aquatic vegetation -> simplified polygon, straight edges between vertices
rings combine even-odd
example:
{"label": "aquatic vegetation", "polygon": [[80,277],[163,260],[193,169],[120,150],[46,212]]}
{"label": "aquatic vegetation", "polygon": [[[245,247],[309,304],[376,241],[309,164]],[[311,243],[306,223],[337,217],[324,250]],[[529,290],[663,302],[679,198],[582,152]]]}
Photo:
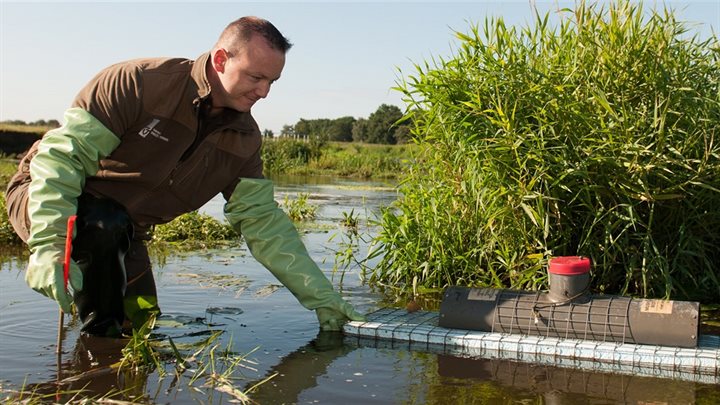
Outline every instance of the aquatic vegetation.
{"label": "aquatic vegetation", "polygon": [[[253,367],[255,363],[248,358],[257,348],[243,355],[233,352],[232,338],[224,347],[217,341],[224,331],[209,331],[191,334],[186,336],[207,336],[199,341],[177,346],[171,337],[160,337],[159,340],[150,333],[156,320],[151,319],[138,331],[133,330],[133,336],[122,351],[123,357],[117,365],[118,372],[145,373],[145,379],[149,371],[155,370],[161,379],[169,374],[168,366],[173,364],[174,381],[184,380],[188,387],[208,395],[212,404],[213,396],[200,388],[211,388],[223,394],[227,394],[241,403],[253,403],[246,393],[275,376],[273,375],[243,391],[237,387],[237,382],[243,379],[239,372],[243,367],[257,372]],[[241,310],[225,308],[210,308],[214,313],[239,314]]]}
{"label": "aquatic vegetation", "polygon": [[161,241],[166,242],[183,243],[200,241],[205,242],[230,241],[236,241],[240,239],[240,235],[235,231],[229,223],[219,221],[211,216],[194,211],[179,216],[169,223],[156,226],[152,233],[153,242]]}
{"label": "aquatic vegetation", "polygon": [[347,232],[357,235],[358,231],[359,221],[358,214],[355,213],[354,208],[349,212],[342,212],[343,217],[340,222],[341,226],[345,228]]}
{"label": "aquatic vegetation", "polygon": [[316,218],[318,206],[308,202],[309,194],[307,193],[298,193],[297,198],[293,199],[286,195],[282,204],[282,207],[290,218],[294,221],[308,221]]}
{"label": "aquatic vegetation", "polygon": [[552,27],[549,15],[538,15],[533,26],[522,28],[507,26],[502,19],[487,19],[483,25],[472,25],[468,33],[457,32],[458,46],[452,57],[417,65],[415,75],[407,76],[397,85],[408,105],[406,118],[413,123],[413,136],[420,149],[418,161],[405,170],[400,187],[401,199],[383,214],[375,253],[382,258],[370,281],[407,290],[413,286],[442,287],[455,284],[537,289],[546,285],[544,266],[550,256],[585,255],[594,263],[592,289],[603,293],[711,301],[720,301],[720,144],[716,139],[720,129],[720,47],[716,35],[701,41],[668,10],[648,13],[640,6],[623,0],[603,6],[579,3],[574,10],[561,10],[559,23]]}
{"label": "aquatic vegetation", "polygon": [[192,273],[186,272],[179,272],[176,276],[184,282],[189,282],[197,285],[203,288],[215,288],[231,292],[238,296],[241,294],[250,286],[251,282],[245,275],[233,273],[225,273],[203,272]]}
{"label": "aquatic vegetation", "polygon": [[[331,249],[334,254],[334,260],[332,273],[333,277],[340,272],[340,284],[342,284],[346,272],[353,268],[360,270],[360,279],[365,279],[367,269],[372,266],[367,255],[368,251],[368,247],[372,240],[369,227],[373,226],[366,219],[365,223],[366,227],[361,229],[362,222],[359,214],[353,209],[349,212],[342,212],[343,217],[340,221],[340,226],[342,231],[334,234],[329,238],[328,242],[332,242],[338,249]],[[366,210],[365,219],[368,215]]]}
{"label": "aquatic vegetation", "polygon": [[55,403],[82,404],[117,403],[132,404],[136,402],[119,401],[115,398],[121,398],[125,393],[113,390],[103,395],[93,395],[83,389],[61,390],[55,390],[52,392],[44,387],[36,386],[24,386],[17,390],[5,390],[0,383],[0,402],[6,405],[29,405]]}
{"label": "aquatic vegetation", "polygon": [[127,370],[135,372],[145,372],[153,370],[157,370],[161,376],[165,376],[165,370],[163,366],[160,354],[152,345],[148,338],[155,323],[156,318],[155,314],[151,314],[146,323],[138,330],[132,329],[132,336],[127,345],[121,350],[122,357],[117,367],[120,370]]}

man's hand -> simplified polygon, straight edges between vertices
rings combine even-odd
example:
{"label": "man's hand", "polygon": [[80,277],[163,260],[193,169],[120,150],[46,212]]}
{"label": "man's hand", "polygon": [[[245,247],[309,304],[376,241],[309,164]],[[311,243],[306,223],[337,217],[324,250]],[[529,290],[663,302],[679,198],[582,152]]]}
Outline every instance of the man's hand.
{"label": "man's hand", "polygon": [[348,321],[366,321],[365,317],[354,309],[351,305],[338,296],[341,303],[334,308],[321,307],[316,309],[316,313],[321,330],[326,331],[338,331],[342,330],[342,326]]}
{"label": "man's hand", "polygon": [[[52,246],[41,246],[36,249],[30,257],[25,277],[26,283],[34,290],[48,297],[57,301],[63,312],[68,313],[71,311],[72,297],[66,289],[64,281],[64,262],[63,251]],[[80,291],[83,286],[83,280],[81,271],[75,262],[71,260],[69,274],[69,283],[72,287],[74,291]]]}

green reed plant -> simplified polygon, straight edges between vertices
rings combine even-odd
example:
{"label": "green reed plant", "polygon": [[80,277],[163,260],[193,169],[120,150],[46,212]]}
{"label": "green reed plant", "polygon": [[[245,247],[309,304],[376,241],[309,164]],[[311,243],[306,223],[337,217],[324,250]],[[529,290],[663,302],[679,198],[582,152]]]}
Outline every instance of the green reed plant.
{"label": "green reed plant", "polygon": [[340,221],[340,225],[344,228],[346,232],[352,234],[357,235],[360,222],[359,213],[355,213],[354,207],[350,212],[343,211],[342,214],[343,218]]}
{"label": "green reed plant", "polygon": [[382,215],[374,255],[382,257],[370,280],[384,285],[440,287],[456,284],[535,289],[545,286],[545,266],[550,256],[585,255],[593,259],[592,286],[596,292],[720,301],[720,126],[720,47],[716,35],[701,41],[668,9],[646,13],[641,6],[622,1],[601,7],[580,2],[574,10],[562,10],[558,24],[550,24],[550,15],[538,16],[533,25],[522,28],[506,26],[502,19],[487,19],[483,25],[472,25],[468,33],[456,32],[459,43],[453,57],[417,65],[415,74],[405,77],[398,86],[408,104],[407,118],[413,123],[413,138],[421,149],[420,162],[408,169],[399,188],[403,197]]}
{"label": "green reed plant", "polygon": [[336,248],[330,248],[334,256],[334,260],[332,272],[333,279],[339,272],[340,276],[339,282],[341,286],[347,271],[352,268],[360,269],[359,276],[363,283],[367,277],[367,270],[373,266],[371,262],[373,258],[369,256],[373,242],[373,237],[376,227],[375,221],[369,219],[370,214],[366,209],[363,215],[353,209],[350,212],[342,211],[342,217],[339,222],[340,228],[340,232],[333,233],[328,240]]}
{"label": "green reed plant", "polygon": [[153,342],[148,339],[156,320],[155,314],[151,314],[148,320],[144,323],[140,329],[132,329],[132,336],[125,347],[121,350],[122,356],[118,366],[119,370],[134,372],[141,372],[146,373],[156,369],[161,377],[166,374],[160,352],[153,346]]}

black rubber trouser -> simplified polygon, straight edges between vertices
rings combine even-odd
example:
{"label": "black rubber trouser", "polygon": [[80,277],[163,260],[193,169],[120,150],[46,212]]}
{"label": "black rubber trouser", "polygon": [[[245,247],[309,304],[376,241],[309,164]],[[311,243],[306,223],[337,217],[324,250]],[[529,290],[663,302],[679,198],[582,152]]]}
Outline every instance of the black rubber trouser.
{"label": "black rubber trouser", "polygon": [[129,216],[123,207],[112,200],[99,198],[84,193],[79,197],[76,225],[76,235],[73,241],[72,257],[83,273],[83,289],[75,293],[73,298],[83,325],[81,331],[89,334],[105,336],[119,335],[125,317],[123,303],[127,282],[124,259],[133,236],[133,227]]}

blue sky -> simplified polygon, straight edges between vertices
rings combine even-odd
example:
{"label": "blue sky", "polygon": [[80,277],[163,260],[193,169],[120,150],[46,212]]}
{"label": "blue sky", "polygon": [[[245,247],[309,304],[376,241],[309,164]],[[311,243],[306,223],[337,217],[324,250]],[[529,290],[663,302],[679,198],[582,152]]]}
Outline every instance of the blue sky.
{"label": "blue sky", "polygon": [[[532,3],[543,13],[574,5],[572,1],[526,1],[416,2],[401,1],[381,2],[294,2],[185,2],[181,1],[137,2],[17,2],[0,0],[0,120],[17,119],[32,121],[40,119],[60,119],[79,89],[102,68],[113,63],[138,57],[171,56],[193,58],[210,49],[226,24],[243,15],[255,15],[271,20],[293,43],[281,80],[275,84],[268,98],[259,102],[252,111],[260,127],[279,132],[283,125],[295,123],[301,118],[367,117],[383,103],[404,107],[399,93],[391,89],[399,78],[414,74],[413,65],[435,57],[450,57],[455,43],[453,31],[467,31],[471,23],[481,23],[489,16],[501,17],[509,24],[527,25],[533,18]],[[675,9],[681,20],[699,24],[694,29],[705,37],[720,30],[720,0],[668,1],[664,3]],[[652,8],[656,1],[644,1],[644,8]]]}

